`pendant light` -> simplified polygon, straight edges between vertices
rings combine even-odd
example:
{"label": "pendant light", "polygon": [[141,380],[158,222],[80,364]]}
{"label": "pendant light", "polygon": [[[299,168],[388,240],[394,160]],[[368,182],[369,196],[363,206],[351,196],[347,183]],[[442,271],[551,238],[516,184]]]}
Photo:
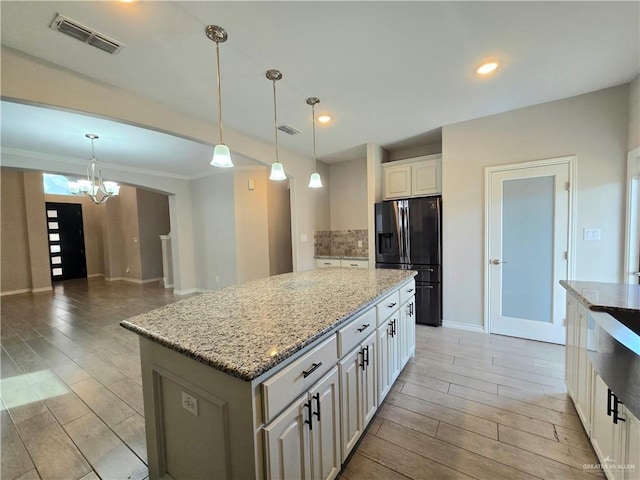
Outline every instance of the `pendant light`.
{"label": "pendant light", "polygon": [[276,81],[282,79],[282,74],[279,70],[271,69],[266,72],[266,78],[273,82],[274,113],[275,148],[276,156],[275,161],[272,165],[269,179],[278,181],[287,179],[282,163],[279,162],[278,151],[278,137],[277,114],[276,91]]}
{"label": "pendant light", "polygon": [[306,99],[306,103],[312,107],[312,121],[313,143],[313,165],[314,171],[311,175],[308,187],[311,188],[321,188],[323,187],[320,175],[317,171],[316,164],[316,152],[315,129],[315,105],[321,101],[316,97],[310,97]]}
{"label": "pendant light", "polygon": [[219,139],[220,143],[215,146],[213,157],[210,163],[213,166],[225,168],[233,167],[229,148],[223,142],[223,132],[221,106],[221,90],[220,67],[219,44],[227,41],[228,35],[224,28],[216,25],[208,25],[206,28],[206,36],[216,44],[217,76],[218,119],[219,131]]}
{"label": "pendant light", "polygon": [[120,187],[116,182],[108,181],[103,181],[101,171],[97,164],[97,161],[95,156],[94,141],[98,139],[98,135],[91,134],[84,135],[91,140],[91,145],[92,151],[89,165],[87,167],[87,175],[86,179],[79,180],[76,182],[69,182],[68,187],[70,192],[75,195],[88,195],[95,204],[100,204],[104,203],[110,198],[118,196]]}

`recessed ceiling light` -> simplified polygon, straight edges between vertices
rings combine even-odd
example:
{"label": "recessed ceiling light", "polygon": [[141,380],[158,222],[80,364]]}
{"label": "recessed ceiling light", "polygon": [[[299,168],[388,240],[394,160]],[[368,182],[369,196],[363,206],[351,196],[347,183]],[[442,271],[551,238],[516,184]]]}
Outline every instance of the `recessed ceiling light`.
{"label": "recessed ceiling light", "polygon": [[322,114],[317,117],[317,120],[321,123],[326,123],[330,122],[332,118],[330,115],[326,114]]}
{"label": "recessed ceiling light", "polygon": [[489,62],[484,64],[483,64],[477,68],[476,72],[481,75],[485,75],[490,73],[494,71],[498,68],[498,63],[496,62]]}

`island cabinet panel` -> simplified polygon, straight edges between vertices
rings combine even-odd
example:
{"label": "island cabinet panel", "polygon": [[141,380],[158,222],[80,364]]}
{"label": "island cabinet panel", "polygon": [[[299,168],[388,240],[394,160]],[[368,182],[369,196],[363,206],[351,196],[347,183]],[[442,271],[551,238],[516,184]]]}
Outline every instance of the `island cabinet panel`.
{"label": "island cabinet panel", "polygon": [[260,397],[260,391],[248,382],[221,372],[150,340],[140,336],[140,348],[149,474],[150,479],[171,478],[179,479],[198,478],[220,478],[225,479],[262,477],[263,448],[261,438],[255,441],[255,423],[261,409],[253,407]]}
{"label": "island cabinet panel", "polygon": [[339,388],[338,370],[335,366],[313,388],[300,397],[271,423],[264,427],[266,455],[265,453],[267,479],[312,479],[327,480],[335,478],[340,470],[341,461],[339,437],[340,428]]}
{"label": "island cabinet panel", "polygon": [[410,297],[410,299],[404,302],[400,309],[400,324],[398,329],[400,337],[399,342],[399,363],[402,368],[415,353],[415,297]]}
{"label": "island cabinet panel", "polygon": [[345,355],[358,345],[376,329],[376,308],[371,308],[359,316],[358,318],[339,330],[338,331],[338,352],[340,357]]}
{"label": "island cabinet panel", "polygon": [[272,419],[297,396],[306,390],[334,365],[338,360],[336,335],[332,335],[329,339],[319,345],[262,383],[264,407],[264,421],[268,422]]}

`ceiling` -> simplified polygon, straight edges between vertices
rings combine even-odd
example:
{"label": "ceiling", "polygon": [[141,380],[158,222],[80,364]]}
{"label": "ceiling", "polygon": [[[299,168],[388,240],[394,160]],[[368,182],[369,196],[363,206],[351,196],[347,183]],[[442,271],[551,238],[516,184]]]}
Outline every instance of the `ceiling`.
{"label": "ceiling", "polygon": [[[440,128],[449,124],[581,94],[629,82],[640,72],[640,2],[481,2],[361,1],[357,2],[301,1],[269,2],[163,2],[143,0],[130,3],[79,1],[1,1],[1,44],[101,81],[128,90],[215,125],[217,120],[215,45],[204,34],[206,24],[218,24],[228,30],[229,40],[220,46],[224,126],[265,141],[273,142],[273,90],[264,72],[272,67],[281,70],[284,78],[277,83],[279,124],[290,124],[304,132],[295,136],[279,134],[280,146],[311,157],[311,108],[304,102],[309,95],[321,98],[316,113],[329,112],[335,119],[328,125],[317,125],[317,157],[330,163],[358,156],[369,140],[391,150],[440,141]],[[104,135],[109,121],[61,111],[2,103],[2,146],[87,159],[90,147],[84,133]],[[160,133],[126,125],[110,125],[119,140],[96,144],[96,153],[108,156],[109,163],[191,177],[208,173],[211,148],[177,137],[160,138]],[[119,54],[110,55],[48,28],[57,12],[127,45]],[[493,74],[481,79],[473,69],[487,59],[498,59],[501,67]],[[178,165],[175,152],[181,152]]]}

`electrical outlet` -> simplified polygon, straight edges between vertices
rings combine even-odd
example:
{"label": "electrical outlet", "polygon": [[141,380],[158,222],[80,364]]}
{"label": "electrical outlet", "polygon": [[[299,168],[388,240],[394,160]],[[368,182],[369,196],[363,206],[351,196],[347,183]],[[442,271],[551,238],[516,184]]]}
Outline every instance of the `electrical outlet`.
{"label": "electrical outlet", "polygon": [[187,411],[197,417],[198,415],[198,399],[194,397],[183,391],[182,394],[182,407]]}
{"label": "electrical outlet", "polygon": [[128,265],[126,268],[126,273],[130,273],[130,268]]}
{"label": "electrical outlet", "polygon": [[216,276],[215,279],[216,279],[216,283],[219,283],[220,281],[220,280],[219,276]]}
{"label": "electrical outlet", "polygon": [[308,238],[307,234],[301,234],[300,237],[300,241],[303,242],[307,242]]}
{"label": "electrical outlet", "polygon": [[363,241],[360,240],[357,242],[358,248],[362,248],[363,246]]}
{"label": "electrical outlet", "polygon": [[133,237],[133,242],[134,244],[138,243],[138,239],[137,237]]}

